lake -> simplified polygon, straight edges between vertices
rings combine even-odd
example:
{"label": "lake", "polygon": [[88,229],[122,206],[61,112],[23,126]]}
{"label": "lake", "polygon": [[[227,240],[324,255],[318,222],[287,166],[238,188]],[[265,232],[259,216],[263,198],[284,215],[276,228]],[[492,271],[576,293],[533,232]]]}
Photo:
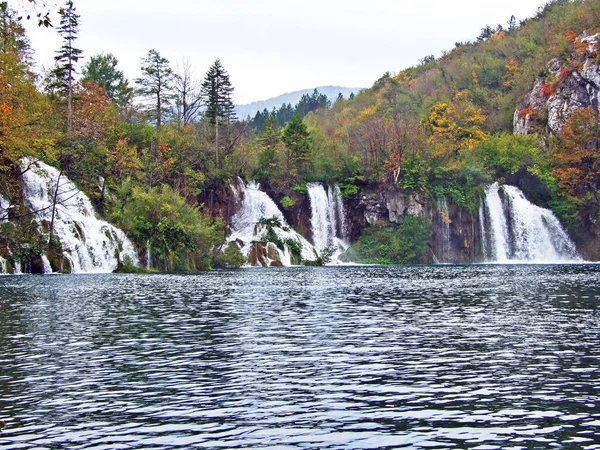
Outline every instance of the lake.
{"label": "lake", "polygon": [[5,276],[0,279],[0,445],[2,449],[259,448],[263,449],[322,448],[349,449],[402,448],[600,448],[600,265],[518,265],[426,266],[353,266],[315,268],[249,269],[180,275],[99,275]]}

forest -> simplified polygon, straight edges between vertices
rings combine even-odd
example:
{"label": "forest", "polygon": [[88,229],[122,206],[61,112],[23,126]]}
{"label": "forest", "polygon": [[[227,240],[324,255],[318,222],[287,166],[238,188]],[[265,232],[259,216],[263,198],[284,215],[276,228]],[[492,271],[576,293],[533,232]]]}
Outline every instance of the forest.
{"label": "forest", "polygon": [[[128,81],[112,53],[89,55],[77,46],[79,22],[75,1],[69,0],[61,10],[60,21],[46,31],[62,35],[62,47],[56,50],[55,66],[45,73],[35,73],[31,48],[19,13],[7,1],[0,4],[0,192],[9,205],[0,209],[0,253],[35,253],[60,243],[53,242],[51,226],[41,231],[22,201],[22,157],[33,157],[57,168],[89,196],[100,215],[126,232],[140,251],[151,250],[155,270],[201,270],[242,265],[246,260],[233,248],[223,251],[228,226],[221,207],[232,179],[257,180],[275,194],[284,210],[301,201],[309,182],[338,183],[345,200],[358,195],[366,186],[387,185],[431,199],[443,197],[470,212],[477,212],[485,186],[494,181],[526,185],[533,201],[554,211],[575,241],[599,257],[598,230],[600,207],[600,134],[597,104],[575,110],[557,127],[549,127],[549,118],[527,100],[537,81],[544,99],[553,99],[574,74],[599,63],[598,45],[589,37],[600,31],[600,0],[552,0],[541,7],[533,18],[485,27],[472,41],[458,42],[440,57],[424,56],[417,66],[383,74],[371,87],[348,99],[340,97],[332,103],[316,91],[295,104],[247,118],[235,118],[232,86],[225,66],[217,59],[199,80],[188,63],[175,67],[154,48],[141,58],[141,78]],[[425,225],[411,219],[399,227],[386,225],[366,231],[353,248],[358,259],[382,262],[419,262],[425,260],[423,243],[429,238]],[[527,121],[527,133],[514,133],[514,124]],[[552,60],[561,66],[556,72],[547,67]]]}

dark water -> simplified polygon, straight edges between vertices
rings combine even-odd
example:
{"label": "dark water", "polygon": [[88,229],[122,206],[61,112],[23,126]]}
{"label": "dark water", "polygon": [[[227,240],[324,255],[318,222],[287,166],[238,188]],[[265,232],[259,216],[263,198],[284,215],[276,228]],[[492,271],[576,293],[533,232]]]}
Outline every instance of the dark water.
{"label": "dark water", "polygon": [[5,424],[0,434],[0,448],[262,448],[553,448],[600,448],[600,265],[571,266],[479,266],[302,268],[219,272],[197,275],[133,275],[29,276],[0,278],[0,418]]}

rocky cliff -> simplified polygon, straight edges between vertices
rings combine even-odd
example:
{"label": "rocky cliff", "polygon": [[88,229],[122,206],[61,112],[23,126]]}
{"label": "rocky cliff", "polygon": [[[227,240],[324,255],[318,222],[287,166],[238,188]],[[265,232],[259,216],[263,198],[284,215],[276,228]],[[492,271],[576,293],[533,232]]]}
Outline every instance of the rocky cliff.
{"label": "rocky cliff", "polygon": [[348,201],[348,217],[350,237],[353,241],[361,235],[364,227],[383,222],[398,224],[405,216],[419,216],[427,218],[432,226],[432,238],[430,244],[432,262],[455,263],[475,262],[481,261],[483,257],[479,242],[481,241],[477,214],[473,214],[455,204],[443,200],[430,200],[417,193],[404,191],[393,185],[370,185],[363,188],[358,196]]}
{"label": "rocky cliff", "polygon": [[514,113],[513,125],[515,134],[524,134],[546,132],[558,136],[569,117],[579,108],[593,107],[596,111],[600,111],[598,99],[600,88],[600,67],[598,57],[600,34],[589,36],[584,34],[576,39],[574,44],[576,49],[575,53],[566,61],[552,59],[547,65],[546,70],[535,82],[532,89],[526,96]]}

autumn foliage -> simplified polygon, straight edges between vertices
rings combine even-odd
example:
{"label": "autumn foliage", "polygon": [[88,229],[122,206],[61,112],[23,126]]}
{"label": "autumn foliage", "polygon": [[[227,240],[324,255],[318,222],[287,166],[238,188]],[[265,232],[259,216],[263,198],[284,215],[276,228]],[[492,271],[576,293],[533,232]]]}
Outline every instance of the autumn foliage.
{"label": "autumn foliage", "polygon": [[590,193],[596,196],[596,192],[600,187],[600,124],[598,114],[593,108],[589,107],[575,112],[566,123],[561,134],[562,147],[554,157],[556,167],[554,172],[560,187],[573,196],[584,196]]}

